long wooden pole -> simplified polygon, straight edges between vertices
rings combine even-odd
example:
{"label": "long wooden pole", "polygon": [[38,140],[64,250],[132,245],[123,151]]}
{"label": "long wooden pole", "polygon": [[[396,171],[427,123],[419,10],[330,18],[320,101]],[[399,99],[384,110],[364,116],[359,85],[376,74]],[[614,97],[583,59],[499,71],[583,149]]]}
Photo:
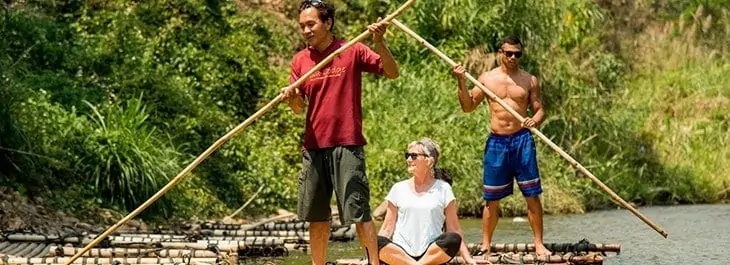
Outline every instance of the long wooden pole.
{"label": "long wooden pole", "polygon": [[[105,238],[115,231],[124,224],[135,217],[157,200],[178,183],[190,172],[222,145],[239,133],[261,116],[270,110],[283,99],[281,93],[246,120],[218,140],[200,155],[165,186],[136,209],[130,213],[92,241],[79,252],[63,264],[70,265],[78,258],[90,249],[99,244]],[[288,87],[299,87],[309,76],[318,71],[346,49],[370,36],[371,32],[367,30],[331,54]],[[381,21],[389,22],[415,3],[416,0],[408,0],[395,11]]]}
{"label": "long wooden pole", "polygon": [[[529,130],[564,158],[574,167],[590,179],[609,195],[615,201],[620,205],[627,209],[659,233],[666,238],[668,235],[663,229],[640,213],[640,212],[630,205],[597,178],[577,161],[564,151],[538,130],[535,128],[529,128]],[[422,38],[416,33],[397,20],[393,20],[392,23],[433,52],[453,67],[458,64],[452,60],[432,45]],[[482,90],[488,97],[496,102],[521,122],[524,122],[525,118],[523,117],[511,107],[467,72],[465,74],[466,78]]]}
{"label": "long wooden pole", "polygon": [[245,208],[248,204],[252,202],[256,197],[263,189],[265,186],[266,185],[262,185],[249,199],[249,200],[244,203],[241,207],[228,216],[224,217],[224,220],[227,220],[232,218]]}

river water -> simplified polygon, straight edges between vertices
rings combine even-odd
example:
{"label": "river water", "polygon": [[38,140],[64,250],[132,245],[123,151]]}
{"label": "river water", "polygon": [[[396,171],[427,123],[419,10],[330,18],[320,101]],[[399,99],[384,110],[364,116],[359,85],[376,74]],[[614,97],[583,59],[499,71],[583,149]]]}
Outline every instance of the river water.
{"label": "river water", "polygon": [[[593,243],[621,243],[621,253],[617,255],[609,253],[604,264],[641,265],[730,264],[730,205],[726,204],[709,205],[669,206],[638,208],[640,212],[668,232],[669,236],[665,239],[630,212],[623,209],[598,211],[585,214],[550,216],[544,217],[545,243],[575,243],[584,238]],[[494,243],[528,243],[532,241],[532,233],[527,222],[509,218],[502,218],[499,223],[493,239]],[[347,258],[359,258],[364,256],[357,241],[349,242],[331,242],[328,251],[327,260]],[[468,242],[480,243],[481,223],[479,219],[462,219],[461,224]],[[276,264],[296,265],[309,264],[309,256],[302,253],[294,253]]]}

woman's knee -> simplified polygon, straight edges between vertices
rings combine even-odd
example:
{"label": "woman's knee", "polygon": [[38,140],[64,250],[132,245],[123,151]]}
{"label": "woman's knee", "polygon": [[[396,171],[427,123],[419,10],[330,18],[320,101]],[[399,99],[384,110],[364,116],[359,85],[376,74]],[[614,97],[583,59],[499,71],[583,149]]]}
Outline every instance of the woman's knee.
{"label": "woman's knee", "polygon": [[448,255],[452,257],[456,256],[460,249],[462,238],[459,234],[452,232],[445,232],[437,238],[435,242],[437,246],[438,246]]}
{"label": "woman's knee", "polygon": [[377,243],[379,252],[381,250],[387,245],[392,242],[391,240],[385,237],[381,236],[377,236]]}

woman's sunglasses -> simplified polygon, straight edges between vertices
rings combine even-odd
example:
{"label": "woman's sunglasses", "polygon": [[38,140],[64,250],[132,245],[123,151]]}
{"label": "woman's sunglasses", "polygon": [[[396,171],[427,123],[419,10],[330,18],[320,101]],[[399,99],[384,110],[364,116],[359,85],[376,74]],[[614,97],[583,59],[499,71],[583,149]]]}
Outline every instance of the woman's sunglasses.
{"label": "woman's sunglasses", "polygon": [[418,153],[410,153],[406,152],[405,155],[405,159],[408,160],[409,158],[414,160],[419,156],[429,157],[427,156],[429,155]]}
{"label": "woman's sunglasses", "polygon": [[523,55],[522,51],[515,51],[517,52],[509,51],[503,51],[503,52],[507,58],[509,58],[513,56],[513,55],[518,59]]}

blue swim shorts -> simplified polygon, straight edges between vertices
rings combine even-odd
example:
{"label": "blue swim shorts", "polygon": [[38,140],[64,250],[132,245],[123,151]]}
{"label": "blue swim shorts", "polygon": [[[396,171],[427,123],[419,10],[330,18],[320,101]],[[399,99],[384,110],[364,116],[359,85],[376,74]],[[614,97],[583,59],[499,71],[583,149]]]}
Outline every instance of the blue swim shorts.
{"label": "blue swim shorts", "polygon": [[534,141],[529,129],[523,129],[511,135],[506,135],[490,134],[486,142],[483,160],[483,199],[486,201],[496,201],[513,194],[513,179],[516,179],[523,196],[528,197],[535,197],[541,194],[542,190],[536,156],[536,150]]}

